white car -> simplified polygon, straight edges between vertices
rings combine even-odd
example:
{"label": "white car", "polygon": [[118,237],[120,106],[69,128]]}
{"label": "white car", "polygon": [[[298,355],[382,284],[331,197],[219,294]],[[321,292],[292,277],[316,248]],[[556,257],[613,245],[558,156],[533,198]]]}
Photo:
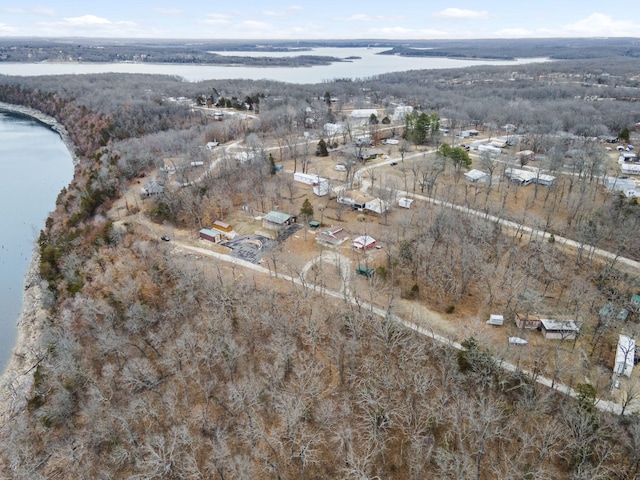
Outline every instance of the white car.
{"label": "white car", "polygon": [[340,164],[339,164],[335,166],[335,170],[338,171],[346,171],[346,167],[344,165]]}

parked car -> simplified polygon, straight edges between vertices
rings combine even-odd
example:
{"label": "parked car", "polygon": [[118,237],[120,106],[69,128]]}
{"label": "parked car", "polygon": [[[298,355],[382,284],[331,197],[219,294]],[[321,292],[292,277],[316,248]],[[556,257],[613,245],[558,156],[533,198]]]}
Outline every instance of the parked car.
{"label": "parked car", "polygon": [[338,171],[346,171],[346,169],[345,165],[339,164],[335,166],[335,170]]}
{"label": "parked car", "polygon": [[166,235],[163,235],[161,238],[161,240],[168,242],[170,241],[170,237]]}
{"label": "parked car", "polygon": [[396,166],[397,164],[398,163],[394,161],[389,164],[392,166]]}

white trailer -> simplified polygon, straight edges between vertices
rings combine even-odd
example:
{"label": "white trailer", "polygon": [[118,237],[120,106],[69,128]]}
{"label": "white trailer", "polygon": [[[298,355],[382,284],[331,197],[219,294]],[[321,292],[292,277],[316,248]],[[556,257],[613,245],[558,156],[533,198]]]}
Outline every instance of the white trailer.
{"label": "white trailer", "polygon": [[496,156],[501,154],[502,153],[502,149],[493,145],[483,144],[478,146],[477,150],[480,152],[486,152],[490,154],[490,155],[494,155]]}
{"label": "white trailer", "polygon": [[315,174],[308,174],[300,172],[295,172],[294,175],[294,180],[309,185],[316,185],[318,184],[320,179],[319,175]]}

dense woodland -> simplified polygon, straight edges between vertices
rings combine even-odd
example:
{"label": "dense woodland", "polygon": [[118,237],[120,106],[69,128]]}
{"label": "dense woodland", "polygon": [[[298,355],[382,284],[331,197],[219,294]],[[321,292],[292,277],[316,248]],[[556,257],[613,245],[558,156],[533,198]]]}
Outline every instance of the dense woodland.
{"label": "dense woodland", "polygon": [[[267,205],[293,202],[292,185],[272,170],[264,145],[277,145],[277,161],[302,166],[315,151],[315,143],[295,147],[311,115],[317,125],[343,119],[340,107],[380,105],[390,114],[397,103],[446,120],[452,130],[480,124],[488,132],[512,124],[523,144],[545,158],[539,161],[549,173],[567,169],[574,174],[551,188],[526,195],[506,183],[473,192],[456,183],[456,168],[437,155],[401,165],[406,190],[423,193],[587,241],[632,258],[638,258],[638,202],[603,194],[600,178],[609,169],[596,137],[633,129],[639,118],[637,61],[610,59],[391,74],[372,79],[307,85],[229,80],[188,83],[169,77],[106,74],[68,77],[0,78],[0,101],[33,107],[58,119],[68,129],[80,159],[72,184],[59,195],[57,205],[39,239],[39,272],[46,288],[47,320],[36,347],[38,361],[28,369],[29,393],[13,399],[0,425],[0,462],[5,478],[208,478],[233,479],[272,478],[445,478],[640,479],[640,422],[636,415],[615,416],[596,409],[596,398],[609,388],[599,380],[611,369],[611,342],[619,332],[638,333],[638,314],[626,302],[639,287],[637,274],[587,254],[568,255],[549,242],[521,242],[515,234],[447,208],[422,207],[409,219],[383,219],[398,224],[386,237],[388,260],[375,275],[381,303],[390,311],[408,297],[441,312],[472,296],[478,305],[500,305],[508,314],[554,303],[582,320],[585,339],[557,350],[552,358],[536,350],[534,370],[575,387],[577,400],[539,386],[531,375],[501,370],[496,362],[507,354],[474,338],[465,339],[463,352],[434,343],[357,304],[329,299],[293,283],[263,282],[220,264],[201,265],[125,222],[115,223],[106,212],[130,184],[158,166],[162,158],[181,156],[185,162],[200,161],[206,141],[242,141],[255,155],[247,165],[224,159],[220,168],[194,186],[168,190],[150,202],[144,213],[157,222],[195,229],[246,204],[264,213]],[[217,122],[175,99],[224,98],[253,106],[251,120]],[[607,301],[630,309],[630,317],[603,324],[596,311]],[[26,375],[5,375],[3,389],[10,393]],[[438,144],[446,140],[434,134],[423,141]],[[505,207],[518,201],[527,213]],[[419,152],[422,145],[406,143],[408,151]],[[485,168],[502,168],[485,158]]]}
{"label": "dense woodland", "polygon": [[[239,64],[259,66],[304,66],[326,64],[340,59],[314,55],[312,48],[331,47],[364,47],[389,48],[380,54],[419,57],[427,56],[470,59],[474,58],[509,59],[528,57],[560,59],[603,59],[619,57],[632,59],[640,57],[640,42],[635,38],[567,38],[517,39],[429,40],[342,40],[308,41],[266,40],[258,42],[231,40],[202,41],[197,43],[191,41],[148,39],[117,40],[82,38],[54,40],[33,38],[9,39],[0,39],[0,62],[46,62],[67,61],[94,62],[134,62],[213,64]],[[300,57],[278,58],[261,56],[260,52],[275,52],[280,51],[300,51]],[[214,52],[253,51],[256,55],[237,57],[213,53]]]}

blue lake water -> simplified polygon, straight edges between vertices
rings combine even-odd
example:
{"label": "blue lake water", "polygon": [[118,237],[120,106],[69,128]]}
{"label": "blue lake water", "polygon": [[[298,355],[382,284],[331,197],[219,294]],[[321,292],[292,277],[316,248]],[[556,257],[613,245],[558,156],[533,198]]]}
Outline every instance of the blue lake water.
{"label": "blue lake water", "polygon": [[70,183],[73,175],[73,162],[70,154],[58,134],[33,120],[11,116],[0,112],[0,167],[2,174],[2,187],[0,191],[0,219],[2,223],[0,230],[0,371],[4,369],[14,345],[17,333],[16,325],[21,310],[24,274],[31,259],[33,247],[49,213],[54,209],[57,196],[61,189]]}

